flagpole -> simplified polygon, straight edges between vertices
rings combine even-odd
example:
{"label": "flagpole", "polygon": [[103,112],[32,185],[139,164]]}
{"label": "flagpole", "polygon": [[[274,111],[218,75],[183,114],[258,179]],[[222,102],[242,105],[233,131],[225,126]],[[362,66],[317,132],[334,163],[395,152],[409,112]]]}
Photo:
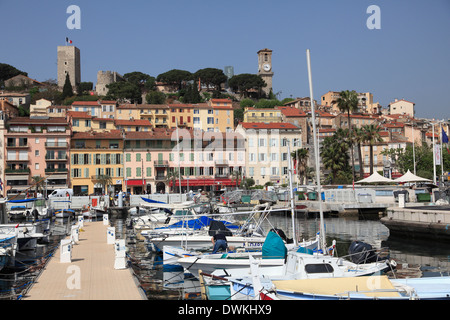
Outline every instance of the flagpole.
{"label": "flagpole", "polygon": [[413,124],[414,126],[414,121],[412,121],[412,131],[413,153],[413,163],[414,175],[416,175],[416,170],[415,153],[415,146],[414,135],[414,131]]}
{"label": "flagpole", "polygon": [[435,138],[434,127],[434,123],[430,123],[432,124],[432,136],[433,154],[433,181],[435,185],[437,184],[436,177],[436,160],[435,143]]}
{"label": "flagpole", "polygon": [[443,135],[442,130],[443,132],[442,123],[443,119],[441,122],[440,120],[440,143],[441,153],[440,157],[441,165],[441,177],[440,181],[443,182],[444,170],[443,153]]}

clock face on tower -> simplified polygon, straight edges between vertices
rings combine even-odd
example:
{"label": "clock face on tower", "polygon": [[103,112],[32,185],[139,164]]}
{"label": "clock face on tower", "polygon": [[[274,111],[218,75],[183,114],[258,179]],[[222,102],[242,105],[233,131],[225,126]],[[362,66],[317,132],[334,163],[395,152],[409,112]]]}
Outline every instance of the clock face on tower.
{"label": "clock face on tower", "polygon": [[270,72],[271,68],[270,64],[267,64],[267,63],[263,65],[263,67],[264,71],[268,72],[269,70]]}

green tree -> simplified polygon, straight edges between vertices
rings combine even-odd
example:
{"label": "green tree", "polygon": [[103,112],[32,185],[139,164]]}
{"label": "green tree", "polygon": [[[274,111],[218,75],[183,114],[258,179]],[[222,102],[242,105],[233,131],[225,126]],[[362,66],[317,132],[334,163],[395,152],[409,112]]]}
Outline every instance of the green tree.
{"label": "green tree", "polygon": [[155,88],[155,78],[147,74],[138,71],[134,71],[134,72],[124,74],[123,77],[126,81],[134,84],[138,86],[141,90],[141,91],[154,90]]}
{"label": "green tree", "polygon": [[73,90],[69,75],[67,72],[65,82],[63,87],[62,98],[63,99],[68,98],[66,97],[71,97],[75,94],[73,94]]}
{"label": "green tree", "polygon": [[15,76],[20,75],[28,76],[28,73],[22,71],[17,69],[14,67],[8,64],[2,63],[0,63],[0,83],[11,78]]}
{"label": "green tree", "polygon": [[200,103],[202,99],[198,91],[197,87],[194,82],[194,84],[190,84],[183,90],[183,102],[185,103],[189,103],[193,104]]}
{"label": "green tree", "polygon": [[340,132],[330,137],[326,137],[323,142],[320,149],[321,158],[324,168],[330,170],[332,175],[331,182],[334,183],[337,181],[338,173],[345,172],[349,170],[348,162],[349,158],[348,153],[349,141],[343,137],[345,137],[344,132]]}
{"label": "green tree", "polygon": [[172,192],[175,192],[175,187],[177,183],[177,180],[179,180],[179,176],[178,169],[172,169],[174,170],[170,170],[167,175],[167,181],[171,181],[172,183]]}
{"label": "green tree", "polygon": [[205,68],[199,70],[193,74],[193,78],[194,82],[198,81],[200,78],[200,80],[202,84],[206,84],[208,88],[213,86],[215,90],[220,92],[221,88],[221,85],[226,82],[227,78],[223,71],[221,69],[211,68]]}
{"label": "green tree", "polygon": [[163,92],[155,91],[150,91],[146,96],[146,102],[150,104],[164,104],[166,101],[166,97],[164,93]]}
{"label": "green tree", "polygon": [[234,92],[239,92],[241,96],[248,98],[251,90],[256,91],[257,98],[261,96],[262,88],[268,85],[264,81],[259,75],[251,74],[240,74],[232,77],[229,81],[229,86]]}
{"label": "green tree", "polygon": [[80,82],[80,84],[78,86],[78,91],[79,95],[88,95],[91,90],[93,90],[93,82]]}
{"label": "green tree", "polygon": [[[352,91],[346,90],[340,92],[340,96],[336,102],[338,107],[341,112],[346,112],[348,119],[349,137],[353,136],[352,135],[352,128],[351,124],[350,113],[357,111],[358,107],[358,99],[356,91],[352,90]],[[355,175],[353,147],[353,144],[350,140],[350,150],[352,165],[352,170],[353,182],[355,179]]]}
{"label": "green tree", "polygon": [[380,128],[378,125],[370,124],[371,125],[367,125],[363,126],[364,133],[365,137],[365,141],[369,144],[370,156],[369,155],[370,165],[370,174],[373,174],[373,145],[379,142],[382,142],[383,140],[381,137],[380,132]]}
{"label": "green tree", "polygon": [[117,82],[106,85],[108,89],[108,94],[106,95],[106,99],[117,100],[128,100],[132,103],[141,103],[142,99],[141,95],[141,91],[138,85],[128,82],[120,81],[122,82]]}
{"label": "green tree", "polygon": [[96,175],[94,179],[97,183],[101,184],[105,195],[106,194],[108,193],[107,187],[110,185],[112,185],[112,180],[111,176],[102,174],[104,175]]}
{"label": "green tree", "polygon": [[364,176],[364,168],[363,163],[361,146],[365,141],[366,138],[364,130],[361,128],[354,128],[353,133],[353,142],[357,145],[357,149],[359,162],[359,166],[360,178],[362,179]]}
{"label": "green tree", "polygon": [[193,80],[192,73],[188,71],[176,69],[172,69],[172,70],[166,72],[158,75],[156,79],[158,81],[163,82],[167,84],[177,86],[179,90],[183,89],[186,85],[188,81]]}

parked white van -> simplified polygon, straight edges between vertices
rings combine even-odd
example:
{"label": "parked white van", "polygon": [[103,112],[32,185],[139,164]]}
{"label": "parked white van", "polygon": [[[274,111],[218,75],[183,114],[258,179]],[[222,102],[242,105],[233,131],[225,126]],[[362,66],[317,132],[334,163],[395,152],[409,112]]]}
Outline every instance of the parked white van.
{"label": "parked white van", "polygon": [[49,198],[56,197],[65,197],[69,196],[72,197],[73,195],[73,189],[59,189],[55,190],[48,196]]}

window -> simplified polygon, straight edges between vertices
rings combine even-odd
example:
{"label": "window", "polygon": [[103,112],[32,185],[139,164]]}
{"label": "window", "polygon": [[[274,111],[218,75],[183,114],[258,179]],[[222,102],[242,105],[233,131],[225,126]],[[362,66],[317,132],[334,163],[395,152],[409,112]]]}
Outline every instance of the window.
{"label": "window", "polygon": [[100,121],[99,126],[100,129],[106,129],[106,122],[104,121]]}
{"label": "window", "polygon": [[264,153],[259,153],[259,161],[265,161],[266,159],[266,154]]}
{"label": "window", "polygon": [[260,138],[259,141],[259,146],[261,147],[266,146],[266,139],[262,138]]}
{"label": "window", "polygon": [[138,153],[136,155],[136,161],[141,161],[141,155],[142,154]]}
{"label": "window", "polygon": [[254,167],[249,167],[249,174],[250,176],[254,176]]}
{"label": "window", "polygon": [[137,167],[136,170],[136,175],[137,177],[141,177],[142,171],[141,167]]}
{"label": "window", "polygon": [[207,120],[207,124],[214,124],[214,118],[212,117],[208,117]]}
{"label": "window", "polygon": [[74,119],[72,123],[73,128],[74,127],[78,127],[79,125],[79,120],[78,119]]}
{"label": "window", "polygon": [[322,264],[307,264],[305,267],[305,271],[308,273],[331,273],[335,270],[333,268],[330,264],[324,263]]}

